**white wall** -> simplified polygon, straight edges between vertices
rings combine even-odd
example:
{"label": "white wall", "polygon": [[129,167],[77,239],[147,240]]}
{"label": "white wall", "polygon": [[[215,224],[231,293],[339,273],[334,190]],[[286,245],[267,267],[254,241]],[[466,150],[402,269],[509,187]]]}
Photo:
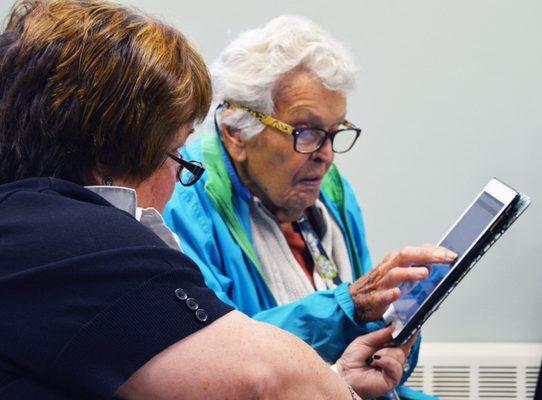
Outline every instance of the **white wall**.
{"label": "white wall", "polygon": [[[363,127],[364,135],[350,153],[337,157],[337,162],[352,184],[364,208],[370,246],[376,262],[388,252],[410,244],[436,241],[486,182],[494,175],[532,196],[533,204],[526,214],[484,258],[425,326],[425,339],[433,341],[542,341],[542,207],[542,155],[542,1],[530,1],[437,1],[423,0],[337,1],[305,0],[295,1],[226,1],[125,0],[145,11],[164,17],[190,36],[209,63],[227,42],[243,29],[260,24],[282,13],[305,15],[322,25],[351,49],[360,67],[358,88],[349,98],[348,118]],[[5,16],[12,1],[0,0],[0,16]]]}

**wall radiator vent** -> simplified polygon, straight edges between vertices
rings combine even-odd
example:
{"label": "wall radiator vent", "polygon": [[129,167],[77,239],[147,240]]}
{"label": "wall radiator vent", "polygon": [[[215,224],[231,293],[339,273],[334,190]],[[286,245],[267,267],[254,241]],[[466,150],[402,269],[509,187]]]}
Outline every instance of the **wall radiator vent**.
{"label": "wall radiator vent", "polygon": [[423,342],[418,365],[406,384],[411,388],[435,395],[444,400],[458,400],[462,399],[477,400],[502,400],[506,399],[521,400],[533,400],[542,357],[542,343],[451,343]]}

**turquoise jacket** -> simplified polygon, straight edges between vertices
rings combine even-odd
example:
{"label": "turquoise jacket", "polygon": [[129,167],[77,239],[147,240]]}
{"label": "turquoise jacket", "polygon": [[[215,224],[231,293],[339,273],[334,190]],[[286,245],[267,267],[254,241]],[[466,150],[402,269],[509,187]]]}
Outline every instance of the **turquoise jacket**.
{"label": "turquoise jacket", "polygon": [[[206,173],[195,185],[188,187],[177,185],[164,213],[164,219],[171,229],[178,234],[184,252],[197,263],[203,274],[206,284],[216,292],[219,298],[254,319],[272,324],[292,333],[311,345],[327,362],[334,362],[354,338],[384,326],[381,322],[359,324],[354,321],[354,305],[349,292],[349,283],[343,283],[333,290],[318,291],[298,301],[278,306],[262,277],[260,264],[252,244],[248,199],[250,195],[241,183],[217,135],[212,132],[208,132],[183,150],[183,157],[188,160],[197,160],[205,163]],[[324,180],[320,198],[336,221],[345,237],[354,278],[364,275],[371,270],[371,261],[365,237],[364,225],[360,208],[348,183],[333,165]],[[416,365],[419,345],[419,340],[411,351],[408,362],[410,369],[404,375],[405,380]],[[433,398],[401,386],[398,392],[403,396],[415,399]]]}

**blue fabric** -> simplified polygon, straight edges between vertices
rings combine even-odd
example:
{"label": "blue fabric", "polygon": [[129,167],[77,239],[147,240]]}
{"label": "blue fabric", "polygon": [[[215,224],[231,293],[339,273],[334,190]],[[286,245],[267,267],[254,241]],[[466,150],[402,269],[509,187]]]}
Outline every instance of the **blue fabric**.
{"label": "blue fabric", "polygon": [[401,386],[397,388],[397,393],[400,397],[401,399],[406,400],[421,400],[419,399],[428,400],[439,400],[439,398],[434,396],[431,396],[421,392],[417,391],[405,386]]}
{"label": "blue fabric", "polygon": [[[310,345],[328,362],[333,362],[339,357],[350,342],[358,336],[383,327],[383,322],[357,324],[354,320],[354,305],[348,290],[349,283],[343,283],[334,290],[318,291],[300,300],[284,305],[278,306],[258,270],[244,254],[205,190],[206,174],[194,185],[189,187],[177,186],[164,212],[164,219],[171,229],[178,234],[183,250],[200,268],[207,285],[215,291],[220,299],[255,319],[275,325],[296,335]],[[361,211],[352,189],[345,179],[341,177],[344,188],[343,220],[339,207],[322,192],[320,197],[338,224],[345,237],[350,233],[354,247],[346,239],[351,265],[355,256],[360,260],[362,275],[372,270],[371,260],[366,241],[364,225]],[[236,216],[251,239],[249,205],[234,188],[232,200]],[[182,150],[184,158],[204,162],[200,138]],[[409,355],[410,370],[404,376],[405,381],[417,363],[419,339]],[[353,270],[353,275],[356,279],[360,275]],[[430,398],[422,395],[418,399]]]}

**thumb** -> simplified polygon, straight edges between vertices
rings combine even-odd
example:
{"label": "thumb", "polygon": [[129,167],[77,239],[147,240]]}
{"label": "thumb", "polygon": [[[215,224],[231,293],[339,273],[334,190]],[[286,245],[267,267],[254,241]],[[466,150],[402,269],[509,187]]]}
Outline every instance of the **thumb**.
{"label": "thumb", "polygon": [[392,340],[392,334],[394,330],[394,326],[390,324],[390,326],[368,334],[362,335],[364,336],[359,337],[360,341],[364,344],[373,347],[380,347],[385,344]]}

